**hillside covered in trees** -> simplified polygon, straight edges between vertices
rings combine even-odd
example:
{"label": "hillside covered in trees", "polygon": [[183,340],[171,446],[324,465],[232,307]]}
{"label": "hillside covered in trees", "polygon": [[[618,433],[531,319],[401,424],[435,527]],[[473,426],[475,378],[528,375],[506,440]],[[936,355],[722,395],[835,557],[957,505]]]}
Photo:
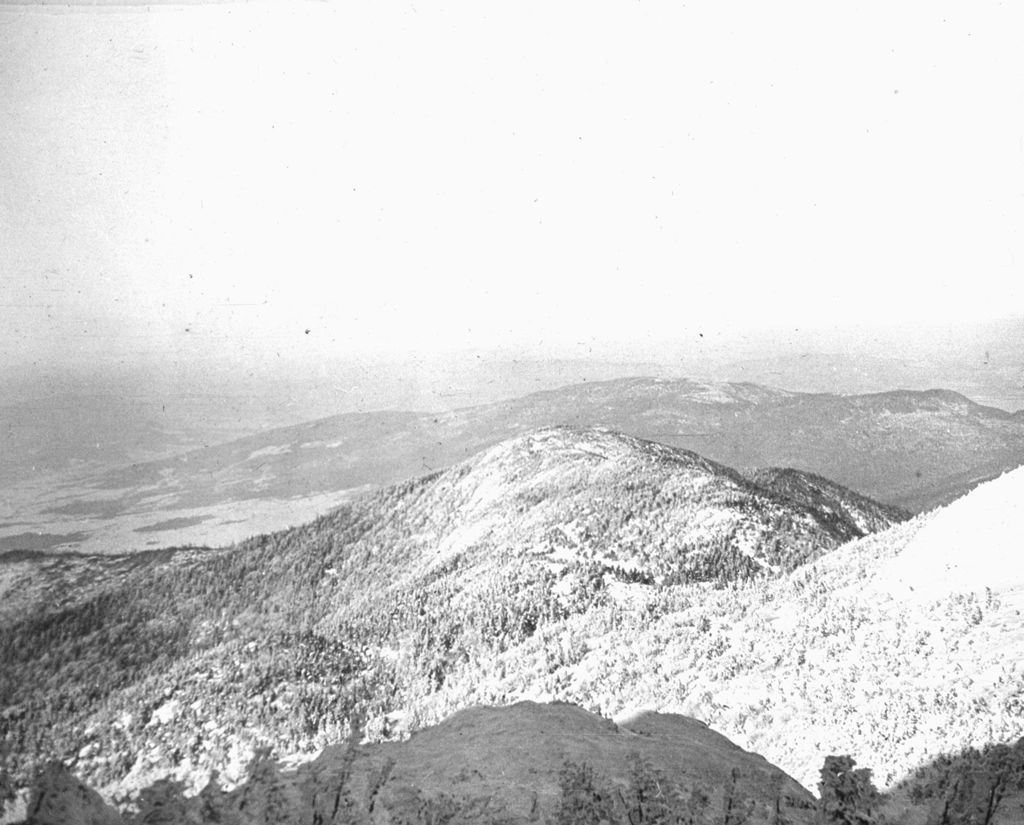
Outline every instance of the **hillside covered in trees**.
{"label": "hillside covered in trees", "polygon": [[[22,784],[45,758],[60,757],[105,792],[137,787],[161,775],[199,777],[211,768],[237,773],[260,745],[309,755],[344,736],[355,718],[365,719],[368,734],[379,739],[439,719],[432,710],[420,720],[409,710],[474,671],[539,640],[546,650],[567,622],[594,620],[625,626],[636,607],[636,593],[669,594],[765,581],[819,556],[863,532],[850,513],[765,488],[695,454],[603,431],[555,427],[506,442],[450,470],[374,494],[302,527],[217,550],[190,549],[123,558],[23,557],[11,558],[8,593],[19,609],[7,614],[0,636],[0,655],[11,664],[0,677],[9,771]],[[580,652],[571,636],[554,642],[556,655],[571,658]],[[849,512],[886,512],[851,496]]]}
{"label": "hillside covered in trees", "polygon": [[[827,756],[846,754],[873,771],[894,822],[932,825],[934,810],[972,810],[986,793],[1005,796],[998,812],[1016,810],[1013,770],[1020,740],[1024,585],[1016,541],[1024,490],[1024,470],[1008,474],[942,510],[854,540],[869,517],[862,502],[818,478],[773,472],[760,484],[693,454],[601,431],[558,428],[512,440],[448,471],[371,495],[303,527],[217,550],[194,548],[137,559],[107,559],[95,569],[116,579],[109,588],[83,558],[47,559],[47,582],[65,596],[59,606],[48,605],[43,591],[20,587],[21,610],[5,618],[2,632],[4,757],[14,785],[23,787],[47,758],[58,757],[111,800],[129,801],[132,793],[168,776],[197,793],[215,768],[227,787],[246,780],[246,767],[262,747],[302,761],[360,728],[367,741],[400,739],[470,706],[561,700],[613,719],[647,708],[697,717],[814,789]],[[42,561],[18,557],[19,581],[32,581],[24,567]],[[964,536],[977,543],[964,566]]]}

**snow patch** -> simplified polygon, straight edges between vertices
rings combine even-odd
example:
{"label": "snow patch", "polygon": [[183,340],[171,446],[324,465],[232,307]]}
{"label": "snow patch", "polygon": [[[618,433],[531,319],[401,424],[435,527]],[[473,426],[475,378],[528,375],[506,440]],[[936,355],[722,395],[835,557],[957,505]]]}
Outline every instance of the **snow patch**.
{"label": "snow patch", "polygon": [[180,704],[177,699],[171,699],[155,710],[153,712],[147,725],[161,725],[166,724],[173,720],[177,715]]}
{"label": "snow patch", "polygon": [[271,445],[254,451],[248,456],[247,461],[251,461],[260,458],[288,453],[292,451],[292,445]]}

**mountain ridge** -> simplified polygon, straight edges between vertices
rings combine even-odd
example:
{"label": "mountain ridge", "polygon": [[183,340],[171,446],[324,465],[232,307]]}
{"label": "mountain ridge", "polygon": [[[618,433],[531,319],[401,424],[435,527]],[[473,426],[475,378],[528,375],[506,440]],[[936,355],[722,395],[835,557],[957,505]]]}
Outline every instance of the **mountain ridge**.
{"label": "mountain ridge", "polygon": [[[59,603],[31,599],[25,585],[8,588],[14,602],[0,630],[0,652],[15,666],[0,685],[17,736],[26,738],[25,755],[13,768],[21,777],[42,754],[82,754],[78,763],[103,789],[127,780],[136,785],[164,770],[193,771],[230,762],[232,754],[270,740],[304,752],[320,747],[345,729],[355,713],[369,713],[377,736],[412,719],[389,718],[413,697],[434,692],[477,659],[519,645],[551,623],[574,616],[591,604],[628,607],[645,587],[704,581],[719,584],[782,574],[862,533],[854,522],[763,488],[732,470],[693,453],[597,428],[555,427],[520,435],[450,469],[363,496],[310,524],[217,550],[185,549],[139,557],[37,558],[51,593],[65,593]],[[32,559],[9,564],[25,581]],[[44,708],[52,725],[36,724]]]}
{"label": "mountain ridge", "polygon": [[504,401],[436,413],[390,412],[348,413],[278,429],[161,460],[113,468],[43,489],[35,482],[11,489],[10,524],[0,523],[0,549],[22,549],[42,545],[93,552],[123,551],[179,544],[224,544],[310,520],[366,489],[377,488],[449,467],[499,442],[531,430],[553,425],[602,426],[638,437],[688,449],[727,466],[743,468],[788,467],[822,475],[875,500],[919,512],[950,501],[980,483],[1024,462],[1024,417],[974,403],[950,391],[896,391],[859,396],[789,392],[749,383],[702,382],[679,379],[632,378],[576,384]]}
{"label": "mountain ridge", "polygon": [[[841,419],[855,411],[885,414],[956,411],[999,424],[1022,416],[977,404],[959,393],[941,389],[921,391],[901,390],[861,395],[840,395],[824,393],[796,393],[749,383],[703,382],[686,380],[635,378],[583,383],[483,406],[466,407],[449,413],[423,414],[412,412],[350,413],[267,432],[277,443],[309,443],[296,436],[314,431],[319,439],[340,426],[349,446],[358,441],[403,439],[405,433],[421,431],[423,443],[413,440],[408,449],[419,453],[419,472],[440,469],[519,432],[560,424],[608,427],[631,435],[689,449],[731,466],[786,465],[835,478],[836,473],[783,461],[735,461],[721,456],[722,446],[716,444],[714,454],[699,448],[700,439],[709,437],[704,425],[722,433],[719,438],[735,438],[737,431],[729,419],[745,412],[740,427],[750,424],[749,415],[759,408],[770,409],[775,417],[767,423],[796,425],[796,432],[806,436],[801,419],[792,420],[792,409],[809,405],[809,414]],[[370,474],[346,476],[342,486],[351,487],[380,481]],[[257,450],[263,436],[252,436],[230,444]],[[877,499],[877,493],[836,479],[845,486]],[[203,457],[204,450],[187,453],[182,462]],[[698,425],[694,427],[662,426],[661,422]],[[690,404],[694,409],[671,409],[671,404]],[[400,466],[413,467],[411,455]],[[430,438],[441,442],[429,449]],[[165,469],[167,461],[152,466]],[[725,411],[713,410],[724,403]],[[709,411],[720,413],[708,418]]]}

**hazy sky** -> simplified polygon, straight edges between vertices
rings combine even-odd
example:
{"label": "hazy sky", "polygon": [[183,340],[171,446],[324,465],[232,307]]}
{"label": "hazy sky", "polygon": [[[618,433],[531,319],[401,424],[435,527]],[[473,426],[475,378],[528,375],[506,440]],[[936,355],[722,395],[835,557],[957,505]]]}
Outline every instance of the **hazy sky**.
{"label": "hazy sky", "polygon": [[647,346],[718,330],[817,327],[863,322],[900,325],[1024,314],[1024,13],[1016,3],[718,3],[714,2],[432,3],[361,2],[155,7],[0,7],[0,361],[11,364],[228,356],[290,359],[503,346],[565,352],[635,340]]}

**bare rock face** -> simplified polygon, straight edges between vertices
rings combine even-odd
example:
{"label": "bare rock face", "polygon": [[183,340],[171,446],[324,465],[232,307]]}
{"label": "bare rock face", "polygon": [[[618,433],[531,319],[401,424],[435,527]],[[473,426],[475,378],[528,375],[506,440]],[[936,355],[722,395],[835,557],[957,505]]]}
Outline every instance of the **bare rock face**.
{"label": "bare rock face", "polygon": [[29,800],[27,822],[31,825],[118,825],[121,820],[116,810],[106,804],[97,792],[88,787],[76,778],[60,762],[52,762],[40,773]]}

